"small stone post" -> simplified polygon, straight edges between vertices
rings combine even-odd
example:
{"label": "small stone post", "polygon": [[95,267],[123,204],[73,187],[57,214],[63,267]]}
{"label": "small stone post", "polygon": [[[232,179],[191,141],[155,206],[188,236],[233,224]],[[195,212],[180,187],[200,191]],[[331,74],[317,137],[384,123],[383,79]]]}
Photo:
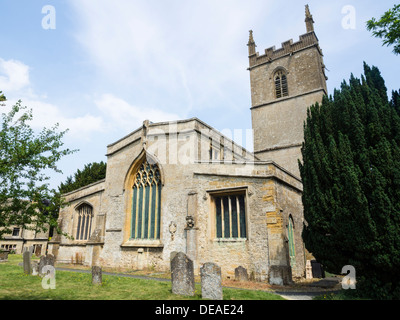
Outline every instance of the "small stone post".
{"label": "small stone post", "polygon": [[30,275],[32,270],[31,261],[31,254],[29,250],[25,250],[23,253],[23,261],[24,273]]}
{"label": "small stone post", "polygon": [[102,284],[102,268],[99,266],[93,266],[92,269],[92,284]]}

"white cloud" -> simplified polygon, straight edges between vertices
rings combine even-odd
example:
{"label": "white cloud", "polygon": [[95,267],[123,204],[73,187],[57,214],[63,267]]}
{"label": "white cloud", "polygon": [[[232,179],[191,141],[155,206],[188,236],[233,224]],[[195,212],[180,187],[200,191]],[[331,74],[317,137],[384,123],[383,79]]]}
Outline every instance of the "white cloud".
{"label": "white cloud", "polygon": [[71,0],[77,19],[75,34],[77,40],[101,73],[109,78],[110,83],[131,86],[136,95],[147,96],[164,108],[183,115],[195,108],[230,107],[238,103],[234,93],[248,92],[247,61],[247,49],[248,31],[265,16],[272,1],[259,0],[243,1],[231,0],[173,1],[91,0],[83,1]]}
{"label": "white cloud", "polygon": [[[33,114],[33,118],[30,124],[33,129],[40,130],[45,127],[50,128],[57,124],[59,125],[59,130],[63,131],[68,129],[68,134],[71,138],[89,140],[92,133],[104,131],[104,123],[102,118],[98,116],[94,116],[90,114],[74,117],[67,117],[62,113],[60,108],[53,104],[37,100],[32,100],[28,98],[22,98],[22,105],[32,109]],[[2,112],[7,112],[16,101],[11,99],[6,102],[6,108],[8,108]]]}
{"label": "white cloud", "polygon": [[96,99],[95,103],[99,110],[103,113],[107,120],[107,128],[116,128],[125,130],[126,132],[130,132],[141,126],[144,120],[149,120],[152,122],[157,122],[179,120],[179,116],[175,114],[166,112],[159,109],[149,108],[141,108],[130,104],[122,99],[110,94],[103,94],[100,98]]}
{"label": "white cloud", "polygon": [[5,60],[0,57],[0,90],[7,93],[12,92],[18,91],[27,87],[30,85],[29,76],[29,67],[23,63],[19,61],[15,60]]}
{"label": "white cloud", "polygon": [[47,101],[47,97],[40,96],[34,92],[31,86],[30,75],[30,67],[22,62],[15,60],[5,60],[0,57],[0,89],[5,94],[8,99],[6,106],[7,109],[3,109],[2,112],[6,112],[17,100],[21,100],[23,105],[33,110],[33,119],[31,123],[32,128],[41,130],[44,127],[51,128],[58,122],[60,130],[70,129],[68,135],[75,138],[89,138],[90,134],[94,132],[99,132],[103,130],[104,124],[102,118],[91,114],[79,115],[75,117],[68,117],[62,112],[62,108]]}

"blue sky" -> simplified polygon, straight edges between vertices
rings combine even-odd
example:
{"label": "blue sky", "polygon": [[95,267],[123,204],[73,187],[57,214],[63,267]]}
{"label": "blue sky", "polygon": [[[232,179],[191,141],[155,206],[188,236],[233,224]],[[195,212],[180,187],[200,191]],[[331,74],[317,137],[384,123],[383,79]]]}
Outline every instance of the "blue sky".
{"label": "blue sky", "polygon": [[[387,9],[392,8],[396,1],[333,1],[219,0],[140,0],[61,0],[57,1],[25,0],[0,0],[0,87],[11,104],[19,99],[34,110],[34,128],[51,127],[58,122],[61,129],[70,128],[64,140],[66,147],[80,151],[61,160],[58,167],[65,173],[52,175],[51,186],[55,187],[78,169],[91,162],[106,160],[106,146],[138,128],[146,118],[154,122],[197,117],[222,132],[251,129],[250,98],[247,49],[249,29],[253,30],[258,52],[262,54],[265,49],[272,46],[280,47],[282,42],[291,39],[295,41],[305,32],[304,5],[308,3],[315,22],[315,31],[319,39],[327,69],[329,94],[353,73],[357,78],[362,74],[364,61],[379,68],[390,91],[400,87],[395,78],[400,71],[399,56],[393,55],[391,47],[382,47],[380,39],[373,38],[365,27],[365,22],[372,17],[380,17]],[[41,10],[48,4],[55,9],[55,29],[44,29],[41,21],[49,22],[49,12]],[[253,146],[242,144],[251,150]]]}

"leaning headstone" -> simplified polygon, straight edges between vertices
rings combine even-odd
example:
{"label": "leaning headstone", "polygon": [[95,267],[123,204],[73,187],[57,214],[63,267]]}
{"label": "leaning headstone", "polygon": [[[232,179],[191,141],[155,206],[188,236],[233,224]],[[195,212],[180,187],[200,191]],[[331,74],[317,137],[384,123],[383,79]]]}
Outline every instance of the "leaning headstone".
{"label": "leaning headstone", "polygon": [[240,281],[248,281],[248,276],[247,269],[241,266],[240,266],[235,269],[235,280]]}
{"label": "leaning headstone", "polygon": [[31,263],[31,254],[29,250],[25,250],[23,253],[23,261],[24,273],[30,275],[31,273],[32,268]]}
{"label": "leaning headstone", "polygon": [[217,265],[213,263],[205,263],[201,269],[200,267],[201,282],[202,298],[204,299],[219,300],[223,300],[223,296],[221,278],[221,268]]}
{"label": "leaning headstone", "polygon": [[95,284],[102,284],[102,268],[99,266],[93,266],[92,269],[92,283]]}
{"label": "leaning headstone", "polygon": [[193,262],[182,252],[177,252],[174,256],[171,262],[171,271],[172,293],[174,294],[186,296],[194,296],[195,292],[194,270],[193,266]]}
{"label": "leaning headstone", "polygon": [[49,254],[45,256],[41,256],[40,259],[38,266],[38,271],[39,275],[41,275],[43,274],[42,269],[46,266],[50,265],[50,266],[54,267],[55,259],[54,255],[50,254]]}

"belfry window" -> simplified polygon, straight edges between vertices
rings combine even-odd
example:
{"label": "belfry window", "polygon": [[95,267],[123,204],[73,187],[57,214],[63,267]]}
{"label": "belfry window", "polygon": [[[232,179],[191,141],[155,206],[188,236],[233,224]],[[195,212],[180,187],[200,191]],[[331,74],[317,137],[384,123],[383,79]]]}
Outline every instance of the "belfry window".
{"label": "belfry window", "polygon": [[132,202],[132,215],[131,238],[134,239],[160,239],[161,200],[161,187],[162,189],[160,170],[156,164],[152,165],[145,161],[140,167],[136,175],[134,180]]}
{"label": "belfry window", "polygon": [[76,240],[88,240],[90,236],[91,232],[92,223],[93,217],[93,207],[87,204],[83,204],[77,209],[78,213],[78,218],[76,236]]}
{"label": "belfry window", "polygon": [[276,98],[280,98],[283,97],[288,96],[288,90],[287,77],[283,70],[279,70],[281,71],[276,72],[274,77],[275,85],[275,92]]}
{"label": "belfry window", "polygon": [[246,238],[246,219],[245,198],[245,194],[234,194],[230,195],[214,196],[215,210],[216,232],[216,238]]}

